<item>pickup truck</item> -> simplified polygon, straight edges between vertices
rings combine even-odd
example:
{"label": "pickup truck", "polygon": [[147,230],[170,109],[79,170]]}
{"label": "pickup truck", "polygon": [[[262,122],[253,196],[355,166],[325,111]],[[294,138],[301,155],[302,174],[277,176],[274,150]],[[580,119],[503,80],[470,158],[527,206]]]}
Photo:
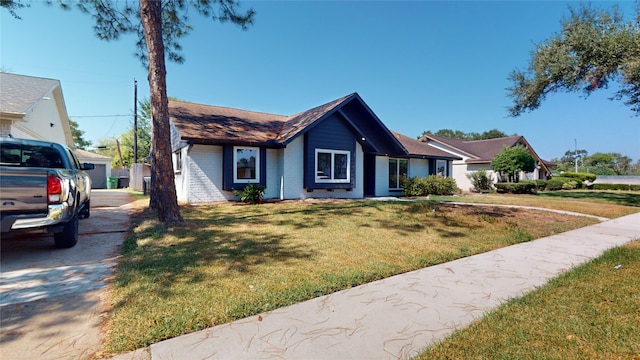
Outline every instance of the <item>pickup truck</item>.
{"label": "pickup truck", "polygon": [[85,171],[93,169],[95,165],[87,163],[81,164],[71,149],[60,144],[42,141],[0,137],[0,203],[1,231],[3,235],[10,232],[33,230],[43,230],[53,234],[56,247],[67,248],[75,246],[78,240],[78,219],[90,217],[91,179]]}

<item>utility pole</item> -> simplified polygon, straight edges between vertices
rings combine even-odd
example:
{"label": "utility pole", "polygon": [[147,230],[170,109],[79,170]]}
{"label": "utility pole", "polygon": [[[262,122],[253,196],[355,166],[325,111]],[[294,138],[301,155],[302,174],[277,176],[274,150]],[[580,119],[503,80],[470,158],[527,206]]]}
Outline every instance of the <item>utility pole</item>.
{"label": "utility pole", "polygon": [[123,160],[120,148],[120,144],[117,138],[115,140],[117,153],[119,158],[120,164],[120,168],[124,168],[123,164]]}
{"label": "utility pole", "polygon": [[134,130],[133,135],[134,139],[133,160],[133,164],[138,163],[137,154],[138,150],[137,137],[137,80],[134,79]]}
{"label": "utility pole", "polygon": [[578,170],[578,161],[577,144],[577,139],[574,139],[574,144],[575,154],[574,152],[575,160],[575,171],[577,174]]}

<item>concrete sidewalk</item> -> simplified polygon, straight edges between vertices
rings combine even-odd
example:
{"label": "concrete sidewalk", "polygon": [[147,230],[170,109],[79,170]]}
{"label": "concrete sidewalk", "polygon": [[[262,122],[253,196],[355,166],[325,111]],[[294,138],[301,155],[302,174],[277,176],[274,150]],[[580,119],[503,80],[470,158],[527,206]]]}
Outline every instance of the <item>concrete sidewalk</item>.
{"label": "concrete sidewalk", "polygon": [[580,229],[500,249],[384,279],[276,310],[157,343],[147,348],[120,355],[113,359],[154,359],[306,359],[407,359],[418,354],[420,350],[440,340],[511,298],[523,295],[565,271],[599,256],[606,250],[640,238],[640,212]]}

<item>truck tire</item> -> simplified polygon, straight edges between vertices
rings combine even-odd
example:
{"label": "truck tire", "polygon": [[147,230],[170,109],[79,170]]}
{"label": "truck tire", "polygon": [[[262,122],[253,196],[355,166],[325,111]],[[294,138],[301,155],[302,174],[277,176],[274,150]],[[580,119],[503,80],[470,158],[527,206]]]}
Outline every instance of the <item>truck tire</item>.
{"label": "truck tire", "polygon": [[85,219],[90,217],[90,200],[87,200],[81,213],[79,214],[80,218]]}
{"label": "truck tire", "polygon": [[58,248],[70,248],[76,245],[78,238],[78,217],[74,216],[71,220],[64,225],[62,232],[56,233],[54,235],[55,246]]}

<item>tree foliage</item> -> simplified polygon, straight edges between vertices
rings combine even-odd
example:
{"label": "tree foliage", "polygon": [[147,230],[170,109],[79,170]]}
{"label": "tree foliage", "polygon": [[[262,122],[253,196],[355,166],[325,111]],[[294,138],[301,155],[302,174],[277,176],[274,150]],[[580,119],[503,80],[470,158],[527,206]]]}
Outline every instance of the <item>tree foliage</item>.
{"label": "tree foliage", "polygon": [[434,133],[429,130],[423,131],[422,135],[417,138],[419,138],[425,135],[432,135],[450,138],[466,140],[481,140],[499,138],[506,137],[510,136],[499,130],[494,129],[480,133],[473,132],[467,133],[459,130],[445,129],[441,129]]}
{"label": "tree foliage", "polygon": [[79,129],[79,125],[76,121],[69,119],[69,122],[73,139],[74,145],[76,148],[86,150],[86,148],[92,145],[92,142],[84,139],[84,134],[85,132]]}
{"label": "tree foliage", "polygon": [[[150,116],[151,106],[149,98],[138,101],[137,135],[137,157],[140,161],[144,159],[149,160],[151,145],[151,118]],[[130,129],[121,135],[119,139],[124,168],[129,168],[133,164],[134,156],[134,135],[133,122]],[[114,159],[114,163],[117,160],[119,159]]]}
{"label": "tree foliage", "polygon": [[575,171],[575,162],[578,161],[578,168],[580,172],[590,173],[598,175],[631,175],[636,173],[640,170],[639,163],[634,165],[630,157],[617,153],[604,153],[598,152],[591,155],[585,150],[578,150],[576,151],[568,150],[562,158],[550,160],[558,164],[553,171],[557,173],[570,172]]}
{"label": "tree foliage", "polygon": [[21,19],[21,18],[16,12],[16,10],[26,7],[28,7],[31,5],[22,3],[18,0],[0,0],[0,7],[4,8],[16,19]]}
{"label": "tree foliage", "polygon": [[635,21],[626,21],[616,5],[610,10],[597,11],[589,5],[582,4],[578,9],[570,8],[570,17],[562,21],[562,29],[560,33],[536,46],[527,71],[514,70],[508,77],[512,85],[508,89],[508,94],[513,100],[513,104],[509,109],[510,115],[515,117],[525,112],[537,109],[549,94],[562,91],[569,92],[582,92],[586,97],[598,89],[607,88],[611,82],[618,82],[622,88],[616,92],[613,99],[622,100],[638,115],[640,111],[640,16]]}
{"label": "tree foliage", "polygon": [[[122,35],[131,34],[136,35],[136,54],[147,68],[151,101],[153,151],[151,155],[151,166],[150,207],[157,210],[160,222],[182,221],[177,202],[171,155],[170,131],[169,122],[165,58],[178,63],[184,61],[179,40],[191,31],[189,21],[190,9],[215,21],[235,23],[245,29],[252,24],[255,12],[251,9],[242,14],[236,11],[237,4],[236,0],[165,0],[161,1],[147,0],[131,1],[80,0],[72,3],[95,20],[94,31],[101,40],[118,40]],[[61,7],[67,10],[71,5],[62,0],[57,0]]]}
{"label": "tree foliage", "polygon": [[519,180],[518,173],[522,171],[527,172],[531,172],[535,170],[536,166],[536,162],[534,156],[524,147],[520,145],[512,147],[506,147],[491,160],[491,168],[499,174],[504,182],[505,177],[510,182],[518,182]]}

